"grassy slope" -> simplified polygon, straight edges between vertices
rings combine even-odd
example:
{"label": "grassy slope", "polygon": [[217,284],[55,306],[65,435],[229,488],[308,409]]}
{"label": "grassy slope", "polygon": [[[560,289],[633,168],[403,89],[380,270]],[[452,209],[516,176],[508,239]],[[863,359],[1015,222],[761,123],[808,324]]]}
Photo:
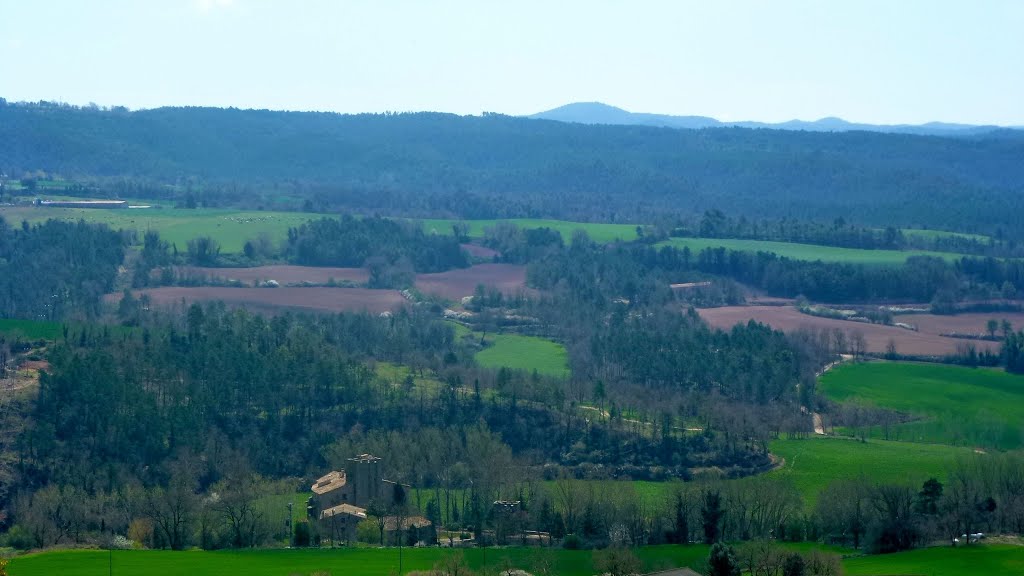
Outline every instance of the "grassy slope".
{"label": "grassy slope", "polygon": [[[841,401],[855,401],[920,415],[924,419],[899,426],[901,437],[917,441],[963,444],[977,443],[1007,449],[1022,447],[1021,431],[1024,426],[1024,376],[1012,375],[1000,370],[914,363],[873,362],[840,366],[822,376],[819,388],[830,398]],[[882,432],[874,429],[873,434],[878,435]]]}
{"label": "grassy slope", "polygon": [[510,334],[498,334],[485,338],[491,342],[490,346],[476,353],[475,359],[482,366],[492,368],[506,367],[531,371],[535,369],[540,373],[558,376],[568,376],[569,372],[567,352],[561,344],[543,338]]}
{"label": "grassy slope", "polygon": [[812,261],[817,260],[857,264],[882,265],[901,265],[909,256],[924,255],[940,257],[950,261],[958,259],[959,255],[948,253],[917,251],[876,250],[846,248],[781,242],[735,239],[683,238],[673,238],[657,245],[671,245],[678,248],[689,247],[692,252],[697,253],[706,248],[724,247],[731,250],[744,251],[758,251],[771,252],[791,259]]}
{"label": "grassy slope", "polygon": [[469,226],[469,237],[483,237],[485,228],[494,226],[499,222],[506,222],[517,225],[521,228],[536,228],[547,227],[557,231],[562,235],[563,241],[570,242],[574,231],[578,229],[585,230],[593,241],[605,243],[617,240],[630,241],[637,239],[636,224],[581,223],[557,220],[543,219],[472,220],[423,220],[424,228],[428,231],[433,230],[440,234],[452,234],[452,223],[460,222]]}
{"label": "grassy slope", "polygon": [[778,440],[771,442],[770,449],[772,453],[785,459],[785,465],[768,475],[778,477],[790,476],[803,496],[807,510],[813,510],[821,491],[835,479],[855,477],[861,474],[878,481],[889,482],[909,481],[916,485],[933,476],[941,479],[951,462],[959,456],[969,454],[971,450],[949,446],[876,440],[861,442],[855,440],[823,437],[814,437],[801,440]]}
{"label": "grassy slope", "polygon": [[0,209],[0,215],[14,225],[24,220],[33,223],[56,219],[76,221],[80,219],[93,223],[104,223],[116,229],[134,229],[142,233],[150,229],[158,231],[163,239],[177,245],[179,250],[185,251],[189,239],[207,235],[218,241],[225,253],[240,253],[246,240],[257,237],[261,233],[267,233],[276,241],[284,240],[289,228],[320,216],[314,214],[291,212],[246,211],[214,209],[116,209],[112,210],[90,209],[16,207]]}

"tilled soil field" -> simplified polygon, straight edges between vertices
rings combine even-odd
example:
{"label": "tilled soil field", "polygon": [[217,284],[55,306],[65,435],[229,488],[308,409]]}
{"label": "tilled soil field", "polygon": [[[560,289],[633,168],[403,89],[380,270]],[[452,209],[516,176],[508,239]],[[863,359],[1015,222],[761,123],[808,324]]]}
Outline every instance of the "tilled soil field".
{"label": "tilled soil field", "polygon": [[464,243],[460,245],[471,257],[481,259],[491,259],[500,254],[497,251],[480,245]]}
{"label": "tilled soil field", "polygon": [[[403,305],[406,301],[398,291],[356,288],[305,287],[258,288],[205,287],[166,287],[138,290],[134,292],[136,298],[146,293],[156,307],[173,306],[183,300],[187,303],[210,301],[223,301],[226,305],[249,308],[258,311],[271,311],[284,308],[289,309],[332,312],[351,311],[367,311],[376,313],[393,310]],[[106,299],[112,303],[120,300],[122,294],[109,294]]]}
{"label": "tilled soil field", "polygon": [[1024,326],[1024,313],[1016,312],[992,312],[990,313],[969,313],[952,315],[913,314],[896,316],[897,321],[917,326],[920,331],[935,334],[951,333],[977,335],[988,334],[987,326],[988,320],[996,320],[1000,325],[996,332],[996,336],[1001,336],[1001,324],[1003,320],[1009,321],[1013,330],[1021,330]]}
{"label": "tilled soil field", "polygon": [[347,281],[359,284],[367,282],[369,278],[369,272],[363,268],[338,268],[283,265],[271,265],[248,268],[220,268],[185,266],[176,268],[180,274],[213,278],[224,280],[236,280],[249,284],[270,280],[274,280],[282,285],[306,283],[325,284],[332,278],[336,281]]}
{"label": "tilled soil field", "polygon": [[[803,328],[826,329],[839,329],[851,334],[858,331],[864,335],[868,351],[875,353],[885,353],[890,340],[894,342],[898,354],[925,356],[938,356],[956,353],[959,345],[973,345],[979,350],[999,351],[999,344],[995,342],[951,338],[939,336],[937,332],[922,330],[917,332],[893,326],[863,323],[817,317],[804,314],[789,306],[732,306],[699,310],[700,316],[712,326],[726,330],[738,323],[744,323],[752,319],[786,332]],[[925,315],[898,316],[900,322],[916,323]]]}
{"label": "tilled soil field", "polygon": [[477,265],[463,269],[450,270],[445,272],[417,275],[415,285],[417,289],[424,293],[455,301],[474,294],[477,286],[481,284],[489,288],[494,288],[507,295],[526,290],[526,267],[521,265],[489,263]]}

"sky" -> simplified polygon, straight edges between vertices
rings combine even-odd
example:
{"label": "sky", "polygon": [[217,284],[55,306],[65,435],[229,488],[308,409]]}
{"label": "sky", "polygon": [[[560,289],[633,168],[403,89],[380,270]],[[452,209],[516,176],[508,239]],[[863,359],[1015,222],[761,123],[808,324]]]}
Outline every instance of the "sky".
{"label": "sky", "polygon": [[851,121],[889,124],[937,121],[1024,126],[1024,0],[975,0],[667,1],[315,0],[0,0],[0,96],[10,101],[61,101],[76,104],[122,105],[133,109],[180,105],[356,112],[433,110],[470,115],[488,111],[522,116],[577,101],[600,101],[634,111],[771,122],[838,116]]}

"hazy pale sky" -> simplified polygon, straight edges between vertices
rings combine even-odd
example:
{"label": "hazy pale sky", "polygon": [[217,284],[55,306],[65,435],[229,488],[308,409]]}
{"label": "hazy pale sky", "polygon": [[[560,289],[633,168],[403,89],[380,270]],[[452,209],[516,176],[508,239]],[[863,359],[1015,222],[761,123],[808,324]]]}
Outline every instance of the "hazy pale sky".
{"label": "hazy pale sky", "polygon": [[469,114],[490,111],[524,115],[575,101],[600,101],[635,111],[712,116],[725,120],[782,121],[837,116],[854,121],[882,123],[960,122],[1024,125],[1024,0],[970,0],[672,1],[586,1],[189,0],[0,0],[0,96],[12,100],[47,100],[147,108],[173,104],[349,112],[432,110]]}

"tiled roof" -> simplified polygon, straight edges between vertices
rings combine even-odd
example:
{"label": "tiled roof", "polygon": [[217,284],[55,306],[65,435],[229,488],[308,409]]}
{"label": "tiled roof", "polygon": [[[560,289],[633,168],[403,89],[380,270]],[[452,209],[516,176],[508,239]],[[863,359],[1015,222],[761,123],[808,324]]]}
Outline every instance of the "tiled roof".
{"label": "tiled roof", "polygon": [[320,478],[312,485],[311,489],[315,494],[320,495],[324,494],[345,486],[346,482],[346,473],[343,471],[332,471]]}
{"label": "tiled roof", "polygon": [[320,520],[339,515],[345,515],[354,516],[360,519],[364,519],[367,517],[366,510],[349,504],[341,504],[322,511],[320,514]]}

